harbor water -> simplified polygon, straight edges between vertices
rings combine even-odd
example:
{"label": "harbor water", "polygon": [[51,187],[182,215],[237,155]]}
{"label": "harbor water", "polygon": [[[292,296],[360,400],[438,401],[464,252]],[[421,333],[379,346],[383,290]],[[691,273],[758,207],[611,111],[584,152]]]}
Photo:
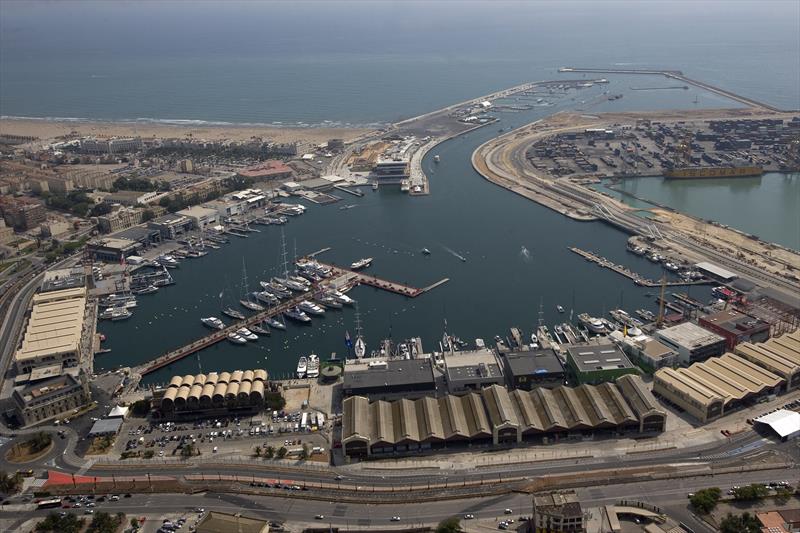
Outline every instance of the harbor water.
{"label": "harbor water", "polygon": [[[559,110],[587,105],[606,91],[624,90],[625,80],[550,99],[553,106],[497,114],[501,121],[445,142],[427,154],[422,165],[430,177],[431,196],[410,198],[396,189],[366,190],[362,199],[346,195],[342,201],[328,206],[309,205],[305,215],[291,219],[284,229],[290,257],[330,247],[319,259],[343,265],[363,257],[375,258],[369,273],[422,288],[447,276],[451,281],[417,298],[410,299],[361,285],[349,294],[358,301],[368,349],[375,349],[380,340],[391,337],[396,341],[419,335],[427,352],[438,348],[446,319],[449,332],[471,343],[477,337],[489,340],[516,325],[528,334],[538,325],[540,304],[544,323],[551,326],[583,311],[600,317],[615,308],[656,310],[655,289],[639,288],[629,280],[586,261],[567,249],[572,246],[592,251],[655,280],[663,274],[660,266],[625,251],[627,235],[600,222],[576,222],[486,181],[471,168],[470,157],[475,148],[498,133],[498,129],[516,127]],[[279,272],[281,229],[276,226],[258,226],[260,232],[237,238],[203,258],[186,260],[172,273],[177,283],[152,295],[141,296],[133,317],[125,321],[99,324],[112,351],[95,359],[98,370],[137,364],[207,333],[199,318],[220,315],[220,292],[224,305],[238,306],[244,257],[251,290],[259,281]],[[278,378],[293,373],[299,356],[316,353],[325,360],[335,351],[342,358],[346,353],[345,332],[354,333],[354,310],[329,310],[324,318],[313,318],[311,327],[289,324],[287,332],[273,331],[272,336],[244,346],[221,343],[148,376],[145,382],[163,382],[174,374],[262,367]],[[647,102],[652,109],[693,106],[693,98],[681,93],[661,93],[659,102]],[[700,286],[687,291],[699,300],[708,300],[709,288]],[[618,109],[625,109],[625,98],[618,100]],[[421,249],[427,248],[433,253],[423,256]],[[566,310],[562,315],[555,308],[559,305]],[[357,206],[340,211],[342,205]]]}

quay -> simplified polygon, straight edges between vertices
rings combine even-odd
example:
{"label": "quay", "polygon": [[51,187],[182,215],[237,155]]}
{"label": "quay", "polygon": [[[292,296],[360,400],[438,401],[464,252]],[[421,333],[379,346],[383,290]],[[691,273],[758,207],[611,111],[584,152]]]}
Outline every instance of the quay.
{"label": "quay", "polygon": [[[264,311],[259,312],[220,330],[212,332],[183,346],[170,351],[153,360],[138,366],[134,369],[134,373],[142,376],[153,372],[200,351],[219,342],[227,340],[227,335],[242,327],[248,327],[259,323],[268,318],[274,317],[297,305],[302,301],[310,298],[318,290],[329,286],[347,290],[360,284],[366,285],[397,294],[412,298],[419,296],[449,281],[449,277],[442,279],[424,288],[418,288],[324,263],[319,263],[329,268],[335,274],[323,281],[312,285],[311,289]],[[328,250],[322,249],[306,257],[310,258]]]}
{"label": "quay", "polygon": [[[569,247],[569,250],[602,267],[613,271],[630,279],[637,285],[648,287],[658,287],[663,284],[659,281],[655,281],[645,278],[639,274],[631,271],[623,265],[618,265],[603,257],[587,251],[574,247]],[[665,286],[683,286],[707,284],[711,282],[707,280],[699,280],[695,281],[669,281],[664,283]]]}
{"label": "quay", "polygon": [[334,188],[343,192],[345,192],[358,197],[363,197],[364,195],[363,191],[348,188],[341,185],[334,185]]}

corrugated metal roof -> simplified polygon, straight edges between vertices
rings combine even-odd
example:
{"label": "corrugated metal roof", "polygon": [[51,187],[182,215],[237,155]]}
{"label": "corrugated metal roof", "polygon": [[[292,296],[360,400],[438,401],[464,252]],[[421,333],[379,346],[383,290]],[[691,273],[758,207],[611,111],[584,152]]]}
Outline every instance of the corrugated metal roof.
{"label": "corrugated metal roof", "polygon": [[781,409],[754,419],[755,422],[762,423],[768,425],[781,437],[787,437],[796,433],[800,433],[800,413],[784,409]]}

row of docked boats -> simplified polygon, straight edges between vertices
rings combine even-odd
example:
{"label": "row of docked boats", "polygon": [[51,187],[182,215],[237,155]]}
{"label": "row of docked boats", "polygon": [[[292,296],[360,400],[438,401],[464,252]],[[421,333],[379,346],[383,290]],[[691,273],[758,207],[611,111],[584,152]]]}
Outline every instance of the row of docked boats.
{"label": "row of docked boats", "polygon": [[320,362],[318,356],[315,354],[311,354],[307,357],[302,355],[299,359],[296,371],[297,377],[301,379],[304,378],[316,378],[319,376]]}

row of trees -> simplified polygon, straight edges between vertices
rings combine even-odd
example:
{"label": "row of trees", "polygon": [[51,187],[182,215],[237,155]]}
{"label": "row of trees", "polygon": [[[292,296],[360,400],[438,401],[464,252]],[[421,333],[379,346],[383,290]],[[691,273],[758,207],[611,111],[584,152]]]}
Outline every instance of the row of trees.
{"label": "row of trees", "polygon": [[[63,516],[55,513],[50,513],[47,517],[36,525],[35,531],[41,533],[78,533],[83,530],[85,524],[85,520],[77,517],[74,513],[65,513]],[[92,521],[86,529],[87,533],[116,533],[122,524],[125,517],[124,513],[120,512],[115,515],[100,511],[93,515]]]}

